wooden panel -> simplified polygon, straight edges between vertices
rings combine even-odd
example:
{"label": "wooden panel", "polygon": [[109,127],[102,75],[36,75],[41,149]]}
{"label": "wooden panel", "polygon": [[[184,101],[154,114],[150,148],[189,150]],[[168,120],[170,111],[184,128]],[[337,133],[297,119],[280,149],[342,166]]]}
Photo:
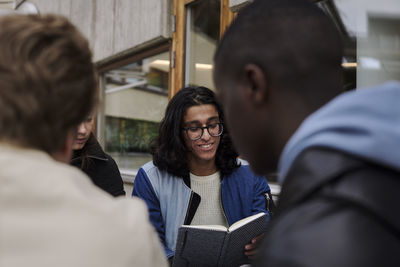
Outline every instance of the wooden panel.
{"label": "wooden panel", "polygon": [[[171,56],[174,57],[174,60],[171,58],[171,61],[174,61],[174,67],[171,67],[170,76],[170,84],[169,99],[179,91],[182,87],[184,83],[184,76],[185,48],[185,42],[186,20],[186,5],[195,1],[196,0],[174,0],[174,11],[176,27],[175,32],[171,35],[173,36]],[[221,0],[220,32],[220,37],[221,37],[234,18],[235,16],[231,11],[229,7],[229,0]]]}
{"label": "wooden panel", "polygon": [[220,26],[220,39],[221,39],[226,30],[234,19],[234,15],[229,6],[229,0],[221,0],[221,7]]}
{"label": "wooden panel", "polygon": [[168,51],[170,47],[170,42],[166,39],[161,39],[156,42],[154,42],[151,46],[147,45],[143,48],[139,49],[134,49],[130,51],[105,62],[97,62],[96,67],[99,73],[103,73],[126,65],[131,63],[142,59],[148,57],[164,52]]}
{"label": "wooden panel", "polygon": [[169,98],[170,99],[181,89],[183,85],[184,69],[184,59],[185,55],[184,51],[185,47],[185,35],[186,23],[185,4],[186,0],[174,0],[175,30],[172,35],[172,47],[170,55],[171,55],[171,63],[174,62],[171,65],[170,75]]}

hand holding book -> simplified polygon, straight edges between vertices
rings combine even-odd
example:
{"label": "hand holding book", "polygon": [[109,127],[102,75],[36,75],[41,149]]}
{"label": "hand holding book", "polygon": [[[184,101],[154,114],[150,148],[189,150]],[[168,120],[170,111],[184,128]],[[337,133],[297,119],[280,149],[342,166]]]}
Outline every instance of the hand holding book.
{"label": "hand holding book", "polygon": [[252,255],[256,252],[254,250],[261,234],[265,232],[267,222],[265,213],[261,213],[245,218],[235,223],[228,228],[222,226],[190,225],[184,225],[179,229],[173,267],[188,266],[227,266],[231,267],[243,265],[249,262],[245,251]]}
{"label": "hand holding book", "polygon": [[257,249],[260,242],[264,236],[264,232],[263,234],[261,234],[252,239],[250,243],[245,246],[245,253],[244,253],[251,261],[257,253],[258,251]]}

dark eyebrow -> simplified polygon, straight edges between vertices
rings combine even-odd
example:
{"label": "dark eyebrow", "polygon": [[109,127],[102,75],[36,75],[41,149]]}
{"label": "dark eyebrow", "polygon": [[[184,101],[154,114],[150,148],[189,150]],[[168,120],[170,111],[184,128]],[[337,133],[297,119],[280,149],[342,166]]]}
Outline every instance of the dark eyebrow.
{"label": "dark eyebrow", "polygon": [[[209,117],[211,118],[207,119],[207,123],[209,123],[211,121],[215,120],[219,120],[219,116],[215,116],[213,117]],[[195,124],[195,123],[199,124],[201,123],[197,120],[193,120],[195,121],[190,121],[183,123],[186,125],[191,124]]]}
{"label": "dark eyebrow", "polygon": [[219,116],[215,116],[210,118],[206,121],[209,122],[215,120],[219,120]]}

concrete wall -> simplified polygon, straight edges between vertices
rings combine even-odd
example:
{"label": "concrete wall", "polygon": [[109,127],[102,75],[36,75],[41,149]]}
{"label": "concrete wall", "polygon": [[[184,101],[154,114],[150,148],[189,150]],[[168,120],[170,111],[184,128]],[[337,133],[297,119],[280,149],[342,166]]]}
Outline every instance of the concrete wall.
{"label": "concrete wall", "polygon": [[62,14],[70,19],[82,32],[89,40],[94,53],[94,60],[97,61],[103,60],[127,50],[159,38],[168,38],[172,37],[171,28],[172,0],[28,0],[37,6],[41,14],[50,13]]}
{"label": "concrete wall", "polygon": [[231,12],[235,12],[239,10],[244,6],[252,2],[252,0],[231,0],[229,1],[230,9],[233,11]]}

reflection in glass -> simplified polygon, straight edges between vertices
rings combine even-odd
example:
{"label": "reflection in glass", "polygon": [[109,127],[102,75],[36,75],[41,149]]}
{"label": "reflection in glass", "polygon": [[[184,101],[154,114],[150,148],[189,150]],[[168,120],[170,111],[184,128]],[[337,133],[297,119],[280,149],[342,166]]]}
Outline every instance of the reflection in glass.
{"label": "reflection in glass", "polygon": [[185,80],[185,85],[198,85],[205,86],[212,89],[214,88],[212,77],[212,73],[213,55],[219,38],[220,30],[220,0],[203,0],[201,1],[197,1],[190,5],[187,10],[187,18],[186,27],[187,31],[186,36],[186,57]]}
{"label": "reflection in glass", "polygon": [[355,0],[324,0],[317,4],[332,18],[342,35],[345,45],[345,54],[342,65],[344,70],[344,89],[360,88],[367,87],[379,84],[389,80],[400,80],[400,5],[398,0],[384,0],[380,1],[368,0],[361,1]]}
{"label": "reflection in glass", "polygon": [[356,33],[351,30],[346,24],[346,16],[344,19],[341,15],[334,1],[330,0],[325,0],[316,4],[329,16],[330,16],[341,35],[344,46],[344,55],[342,60],[343,74],[343,91],[351,90],[356,88],[356,71],[357,63],[356,48],[357,42]]}
{"label": "reflection in glass", "polygon": [[154,56],[149,57],[114,70],[105,73],[104,119],[103,140],[105,151],[111,155],[116,161],[120,169],[125,170],[136,170],[147,161],[151,160],[151,156],[149,153],[149,143],[158,133],[158,125],[163,116],[168,100],[169,53],[165,52]]}
{"label": "reflection in glass", "polygon": [[357,48],[359,53],[358,60],[359,58],[360,67],[357,73],[358,77],[357,82],[361,87],[379,84],[389,80],[395,79],[400,80],[400,6],[397,2],[397,16],[392,17],[387,14],[367,14],[367,35],[363,38],[359,37],[359,42]]}

